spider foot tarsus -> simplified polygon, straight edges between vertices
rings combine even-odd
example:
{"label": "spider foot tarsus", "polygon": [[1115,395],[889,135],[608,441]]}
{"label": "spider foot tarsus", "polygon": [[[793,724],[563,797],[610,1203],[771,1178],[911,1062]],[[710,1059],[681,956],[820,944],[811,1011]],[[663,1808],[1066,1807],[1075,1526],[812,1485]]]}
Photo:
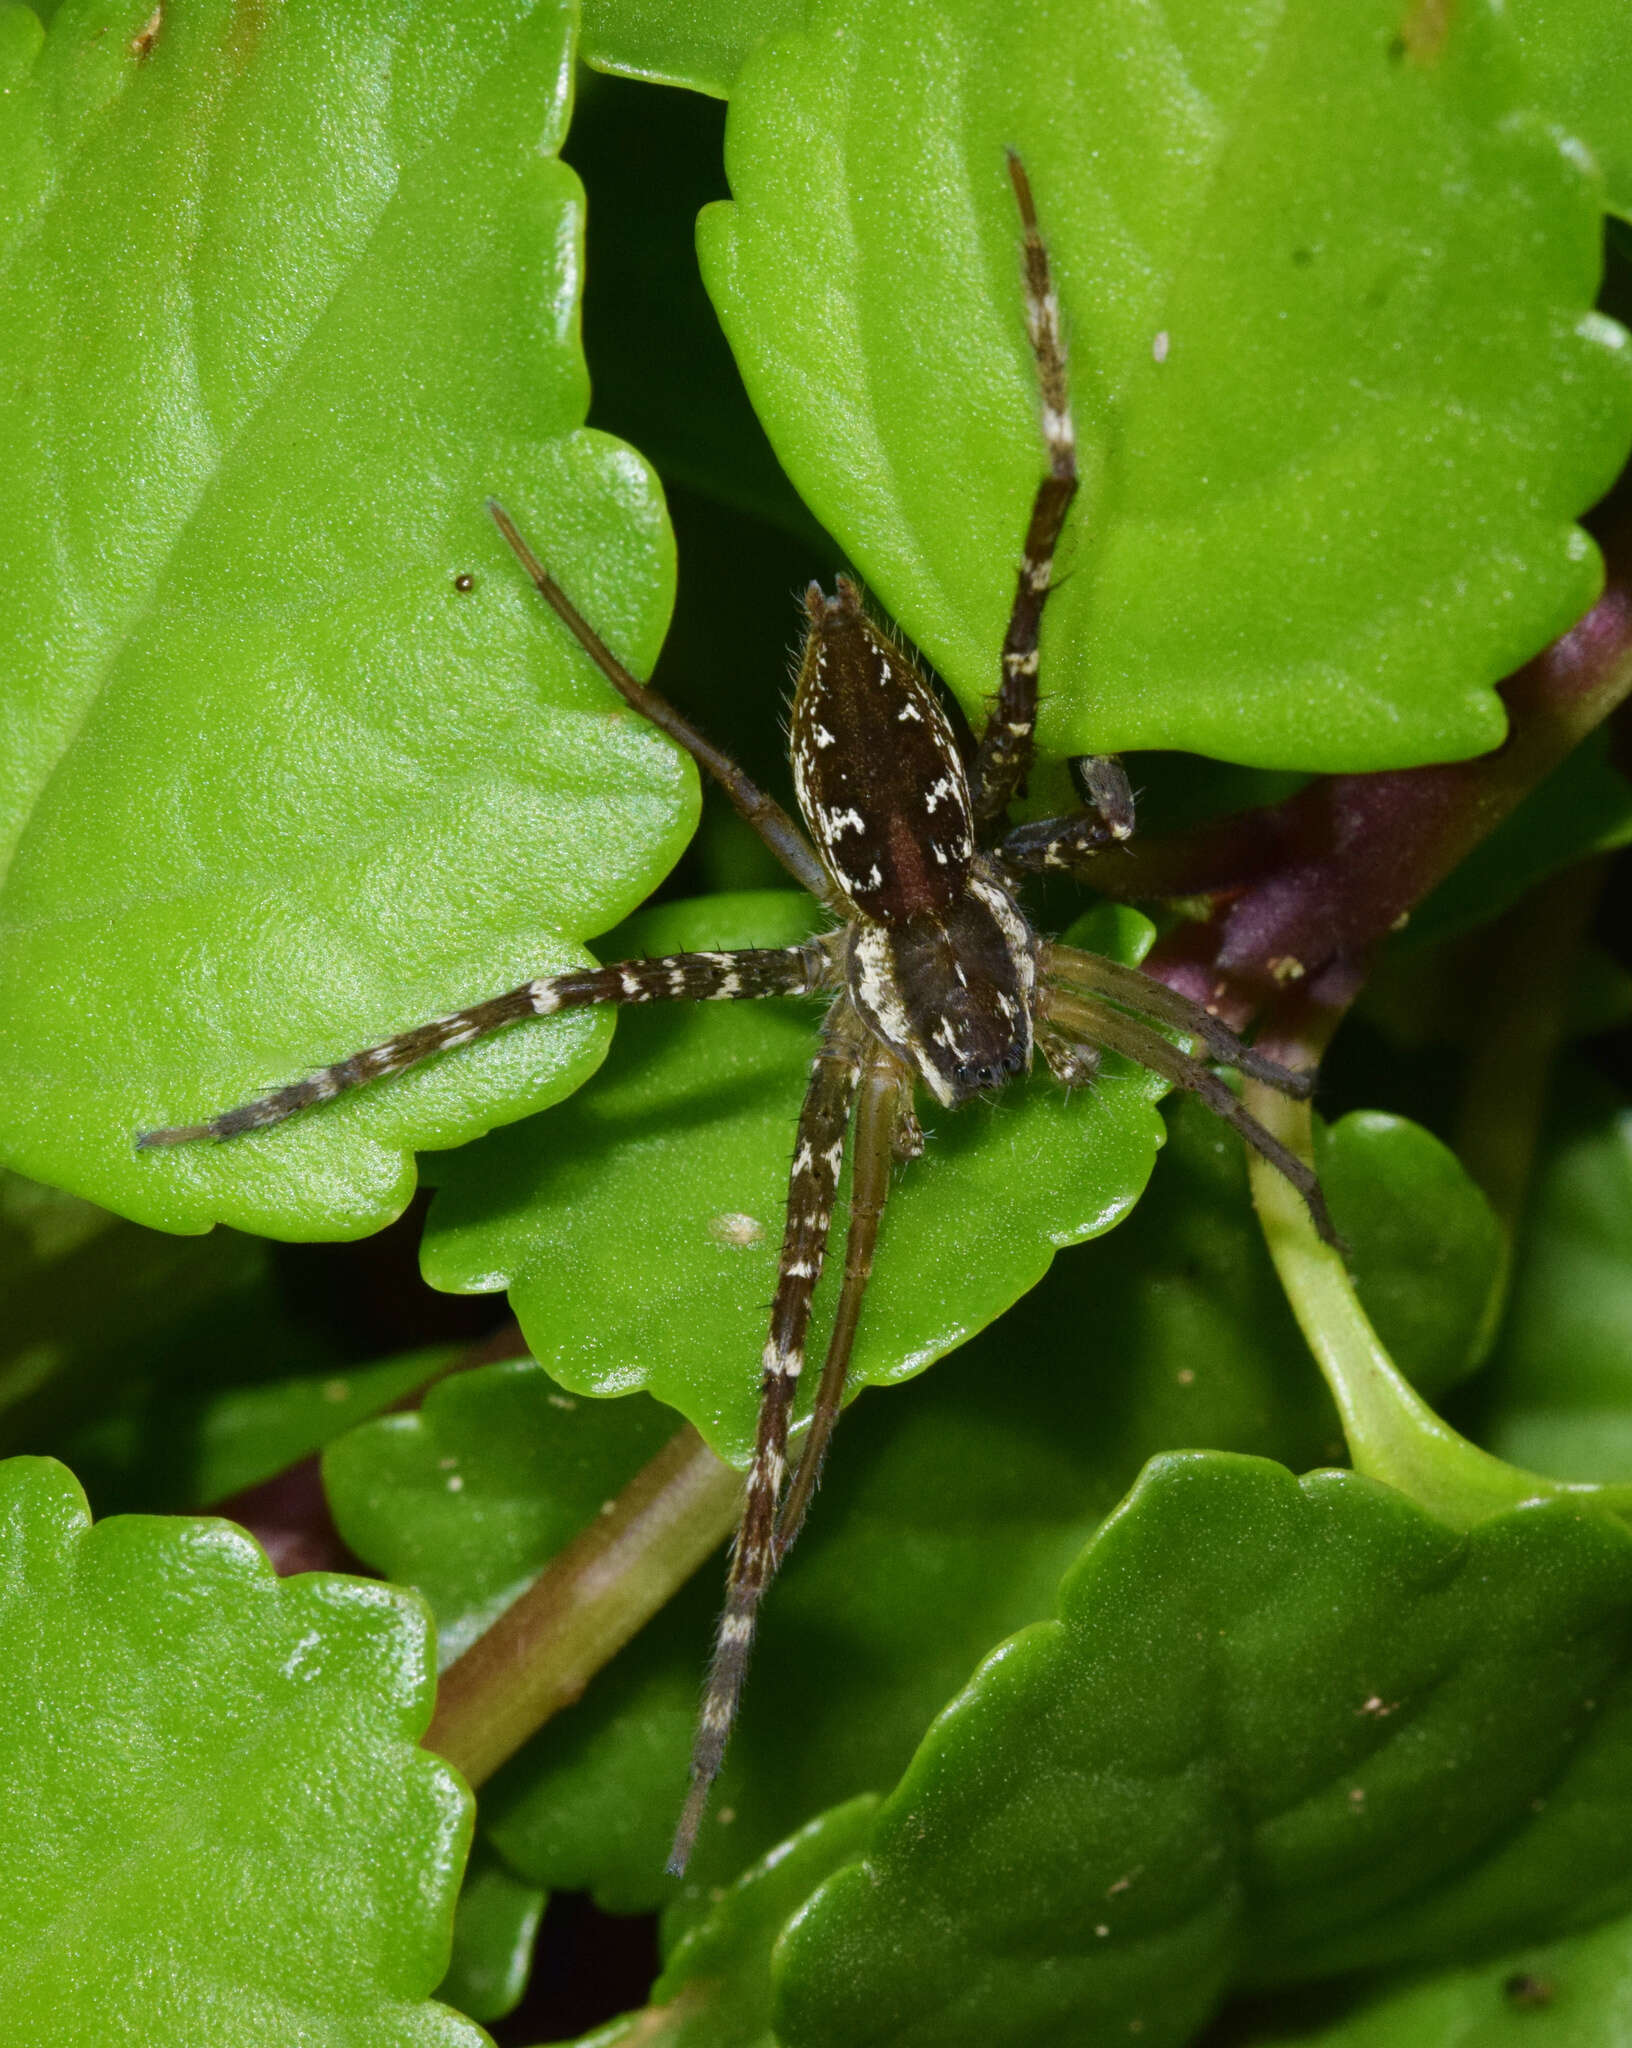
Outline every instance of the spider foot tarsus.
{"label": "spider foot tarsus", "polygon": [[1086,755],[1072,758],[1068,764],[1073,783],[1086,808],[1103,823],[1112,842],[1126,842],[1133,834],[1136,822],[1136,804],[1126,769],[1120,757],[1115,755]]}
{"label": "spider foot tarsus", "polygon": [[1014,826],[999,842],[998,857],[1018,872],[1076,871],[1091,876],[1098,858],[1108,847],[1126,847],[1135,829],[1136,805],[1125,767],[1118,755],[1075,756],[1068,765],[1085,809]]}
{"label": "spider foot tarsus", "polygon": [[1123,843],[1100,812],[1085,810],[1026,823],[1012,828],[999,843],[996,854],[1004,865],[1020,874],[1054,872],[1091,874],[1095,858],[1110,846]]}
{"label": "spider foot tarsus", "polygon": [[435,1055],[466,1044],[523,1019],[549,1016],[572,1008],[681,1000],[735,1000],[810,993],[823,985],[831,973],[827,952],[818,940],[794,947],[676,954],[535,978],[497,997],[420,1026],[354,1054],[301,1081],[277,1089],[207,1121],[143,1132],[135,1140],[139,1150],[232,1138],[277,1124],[313,1105],[404,1071]]}

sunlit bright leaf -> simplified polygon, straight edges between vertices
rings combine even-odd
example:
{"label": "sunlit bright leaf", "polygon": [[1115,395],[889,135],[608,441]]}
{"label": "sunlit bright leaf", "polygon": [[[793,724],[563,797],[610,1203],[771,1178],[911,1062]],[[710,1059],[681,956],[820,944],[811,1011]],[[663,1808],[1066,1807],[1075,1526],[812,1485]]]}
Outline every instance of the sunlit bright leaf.
{"label": "sunlit bright leaf", "polygon": [[355,1236],[390,1219],[412,1192],[412,1148],[455,1143],[558,1098],[596,1065],[607,1027],[584,1016],[494,1041],[266,1136],[161,1155],[134,1153],[139,1129],[206,1116],[401,1029],[585,956],[577,945],[638,903],[677,854],[695,816],[692,768],[624,710],[524,584],[482,508],[488,492],[504,497],[610,640],[638,668],[656,654],[674,571],[663,507],[642,461],[582,427],[588,388],[575,333],[582,216],[576,179],[553,158],[570,111],[573,11],[565,0],[372,0],[340,10],[245,11],[222,0],[166,8],[149,44],[150,0],[72,0],[45,38],[25,8],[5,12],[0,110],[0,578],[10,598],[5,743],[0,749],[0,1141],[13,1164],[149,1222],[194,1231],[219,1218],[282,1235]]}
{"label": "sunlit bright leaf", "polygon": [[1018,221],[1003,152],[1017,148],[1029,169],[1070,332],[1083,481],[1043,634],[1043,743],[1059,753],[1166,745],[1268,766],[1365,769],[1481,753],[1503,733],[1494,683],[1580,616],[1599,586],[1594,548],[1571,523],[1615,476],[1632,429],[1632,366],[1621,329],[1590,312],[1600,267],[1601,186],[1594,165],[1552,126],[1491,0],[1450,7],[1385,0],[1240,0],[1199,9],[1000,0],[819,0],[804,31],[759,44],[732,86],[726,157],[735,202],[705,212],[698,236],[704,274],[759,414],[790,476],[975,717],[992,692],[1029,501],[1043,467],[1037,384],[1026,341]]}
{"label": "sunlit bright leaf", "polygon": [[125,1515],[90,1526],[76,1484],[58,1464],[17,1458],[0,1467],[0,1771],[6,1785],[0,1894],[0,2001],[9,2040],[158,2048],[250,2048],[300,2040],[330,2048],[476,2048],[481,2036],[449,2010],[427,2002],[447,1962],[448,1925],[468,1827],[468,1798],[451,1771],[415,1745],[431,1713],[432,1669],[422,1613],[395,1589],[323,1574],[279,1582],[254,1544],[227,1523]]}

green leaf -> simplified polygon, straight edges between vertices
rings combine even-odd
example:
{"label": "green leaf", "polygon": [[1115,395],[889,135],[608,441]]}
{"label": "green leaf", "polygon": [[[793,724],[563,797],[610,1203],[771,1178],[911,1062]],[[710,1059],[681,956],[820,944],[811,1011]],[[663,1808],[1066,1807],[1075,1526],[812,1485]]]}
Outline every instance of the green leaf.
{"label": "green leaf", "polygon": [[1503,1230],[1485,1197],[1449,1148],[1418,1124],[1381,1112],[1354,1112],[1331,1127],[1315,1155],[1332,1210],[1350,1246],[1350,1269],[1367,1315],[1395,1362],[1420,1393],[1436,1400],[1481,1364],[1488,1348],[1504,1270]]}
{"label": "green leaf", "polygon": [[1018,148],[1029,170],[1070,331],[1083,477],[1043,635],[1042,745],[1056,753],[1166,745],[1266,766],[1360,770],[1483,752],[1504,730],[1494,683],[1579,617],[1600,587],[1594,548],[1571,522],[1615,477],[1632,429],[1632,365],[1621,329],[1589,311],[1600,271],[1600,186],[1593,168],[1526,105],[1524,80],[1491,0],[1449,8],[1379,0],[1244,0],[1176,13],[1127,0],[1023,9],[1002,0],[820,0],[806,30],[759,46],[733,87],[726,155],[735,203],[708,210],[698,228],[704,274],[759,414],[790,477],[975,716],[991,693],[1028,507],[1043,467],[1037,383],[1025,336],[1018,223],[1003,150]]}
{"label": "green leaf", "polygon": [[787,2048],[887,2041],[895,2047],[1139,2037],[1159,2046],[1188,2040],[1231,1979],[1271,1982],[1467,1952],[1617,1909],[1632,1899],[1632,1858],[1623,1826],[1632,1718],[1628,1668],[1632,1535],[1608,1518],[1555,1502],[1513,1511],[1459,1537],[1384,1487],[1347,1473],[1293,1477],[1258,1461],[1195,1455],[1158,1460],[1064,1582],[1061,1615],[1002,1645],[938,1722],[880,1817],[864,1858],[826,1883],[783,1940],[776,2030]]}
{"label": "green leaf", "polygon": [[688,88],[722,98],[727,96],[750,51],[769,36],[804,24],[808,0],[690,0],[681,8],[669,0],[584,0],[581,51],[584,61],[599,70]]}
{"label": "green leaf", "polygon": [[274,1474],[427,1379],[456,1356],[455,1347],[433,1347],[360,1366],[345,1362],[328,1333],[292,1310],[277,1287],[266,1245],[225,1230],[185,1239],[130,1224],[81,1199],[8,1174],[0,1175],[0,1294],[7,1311],[0,1347],[0,1443],[64,1456],[103,1514],[118,1509],[193,1510]]}
{"label": "green leaf", "polygon": [[515,1600],[545,1563],[575,1535],[675,1431],[674,1415],[655,1402],[640,1398],[589,1407],[559,1389],[531,1360],[521,1359],[455,1375],[432,1388],[420,1410],[386,1417],[338,1438],[324,1454],[325,1484],[337,1526],[351,1550],[425,1596],[439,1625],[439,1662],[451,1662]]}
{"label": "green leaf", "polygon": [[11,597],[10,698],[0,814],[3,1146],[17,1166],[145,1220],[196,1232],[219,1218],[279,1235],[350,1236],[378,1227],[408,1200],[414,1146],[451,1145],[559,1098],[596,1065],[607,1027],[585,1016],[495,1039],[277,1131],[219,1146],[137,1156],[136,1130],[204,1115],[427,1018],[585,957],[576,941],[625,915],[674,860],[696,816],[692,766],[626,712],[524,583],[482,507],[500,494],[614,646],[643,671],[656,653],[671,596],[672,546],[651,474],[632,452],[580,428],[588,393],[575,328],[582,218],[577,180],[552,157],[568,115],[573,15],[565,0],[367,0],[337,18],[283,11],[254,27],[226,0],[169,10],[145,59],[131,49],[150,0],[74,0],[41,42],[24,9],[5,14],[0,135],[1,576]]}
{"label": "green leaf", "polygon": [[1590,145],[1605,173],[1608,207],[1632,221],[1632,16],[1619,0],[1521,0],[1509,10],[1537,93],[1562,123]]}
{"label": "green leaf", "polygon": [[[655,1009],[628,1019],[609,1070],[585,1100],[449,1159],[427,1221],[423,1268],[432,1285],[454,1293],[507,1289],[532,1352],[565,1388],[590,1395],[646,1389],[682,1412],[727,1461],[746,1464],[754,1441],[766,1307],[773,1291],[795,1122],[815,1041],[816,1015],[807,1004],[771,1002]],[[850,1378],[853,1388],[910,1378],[992,1320],[1041,1278],[1057,1248],[1109,1230],[1132,1206],[1147,1178],[1162,1128],[1153,1103],[1163,1084],[1111,1058],[1099,1085],[1068,1100],[1043,1073],[991,1104],[930,1118],[927,1149],[892,1194]],[[807,934],[818,912],[810,899],[779,893],[666,904],[614,936],[624,953],[789,943]],[[1134,913],[1105,910],[1077,938],[1135,959],[1149,942],[1150,926]],[[812,1356],[824,1345],[836,1288],[831,1268],[813,1324]]]}
{"label": "green leaf", "polygon": [[650,2003],[582,2036],[572,2048],[778,2048],[770,2026],[772,1948],[787,1917],[822,1878],[856,1851],[877,1802],[860,1799],[820,1816],[715,1897],[713,1907],[679,1945],[652,1989]]}
{"label": "green leaf", "polygon": [[1632,1131],[1623,1097],[1584,1069],[1574,1066],[1560,1077],[1560,1104],[1540,1164],[1517,1248],[1511,1303],[1489,1379],[1481,1440],[1508,1461],[1567,1480],[1632,1481]]}
{"label": "green leaf", "polygon": [[[1341,1434],[1258,1244],[1236,1143],[1189,1103],[1177,1105],[1153,1187],[1115,1237],[1064,1252],[1036,1291],[907,1393],[860,1402],[845,1420],[817,1508],[768,1605],[743,1715],[683,1897],[693,1906],[820,1808],[898,1777],[929,1720],[992,1641],[1049,1611],[1059,1575],[1150,1454],[1176,1442],[1217,1444],[1312,1461],[1340,1450]],[[435,1387],[418,1413],[362,1426],[329,1449],[324,1468],[334,1518],[352,1549],[391,1578],[415,1584],[431,1601],[445,1648],[466,1642],[633,1473],[662,1433],[646,1400],[575,1401],[534,1365],[487,1367]],[[642,1911],[675,1895],[663,1876],[719,1594],[718,1573],[706,1570],[483,1793],[483,1818],[514,1867],[552,1889],[591,1889],[609,1911]]]}
{"label": "green leaf", "polygon": [[458,1345],[428,1347],[374,1362],[319,1374],[224,1388],[198,1405],[196,1432],[195,1500],[205,1506],[260,1482],[313,1454],[336,1437],[444,1371],[460,1355]]}
{"label": "green leaf", "polygon": [[632,2040],[673,2044],[673,2048],[777,2048],[771,2025],[771,1953],[790,1914],[824,1878],[859,1851],[874,1815],[877,1800],[866,1796],[821,1815],[747,1871],[678,1944],[653,1988],[647,2013],[632,2017],[647,2030],[630,2034]]}
{"label": "green leaf", "polygon": [[1432,2048],[1594,2048],[1620,2048],[1632,2026],[1632,1921],[1620,1918],[1590,1932],[1543,1945],[1532,1945],[1473,1967],[1452,1969],[1361,1995],[1335,2022],[1293,2032],[1278,2026],[1270,2037],[1242,2035],[1242,2040],[1272,2040],[1280,2048]]}
{"label": "green leaf", "polygon": [[331,2048],[475,2048],[480,2036],[450,2011],[426,2002],[445,1965],[454,1888],[464,1852],[469,1800],[451,1771],[416,1747],[433,1703],[427,1631],[413,1601],[389,1587],[322,1574],[280,1583],[257,1548],[228,1523],[120,1516],[91,1527],[71,1475],[50,1461],[17,1458],[0,1467],[0,1772],[7,1786],[0,1853],[11,1878],[0,1897],[0,1999],[13,2040],[131,2044],[131,2048],[253,2048],[298,2037]]}
{"label": "green leaf", "polygon": [[[1183,1099],[1169,1109],[1170,1134],[1150,1190],[1115,1237],[1064,1252],[1040,1287],[907,1396],[862,1402],[845,1422],[816,1513],[769,1601],[738,1733],[678,1911],[688,1917],[718,1884],[822,1807],[897,1778],[932,1717],[991,1643],[1051,1610],[1058,1576],[1153,1453],[1179,1444],[1261,1452],[1306,1465],[1342,1455],[1339,1426],[1282,1298],[1249,1207],[1240,1145],[1197,1104]],[[357,1554],[430,1598],[446,1651],[465,1644],[647,1458],[666,1429],[646,1401],[576,1402],[534,1365],[487,1367],[434,1388],[420,1412],[361,1427],[331,1447],[324,1464],[335,1521]],[[685,1773],[701,1671],[719,1597],[717,1574],[705,1571],[483,1794],[484,1823],[514,1866],[550,1889],[591,1889],[610,1911],[641,1911],[675,1894],[661,1874]],[[1407,1370],[1440,1386],[1467,1370],[1483,1317],[1493,1257],[1489,1211],[1442,1147],[1414,1126],[1375,1115],[1344,1118],[1324,1150],[1337,1221],[1353,1245],[1359,1284]]]}
{"label": "green leaf", "polygon": [[264,1249],[228,1232],[186,1243],[128,1224],[87,1202],[12,1174],[0,1174],[0,1297],[5,1303],[5,1324],[0,1336],[0,1445],[30,1441],[93,1408],[115,1385],[145,1373],[197,1328],[264,1282]]}
{"label": "green leaf", "polygon": [[498,1857],[479,1844],[474,1848],[455,1912],[452,1957],[437,1996],[475,2019],[485,2021],[501,2018],[514,2009],[526,1988],[538,1929],[546,1901],[546,1893],[516,1877]]}

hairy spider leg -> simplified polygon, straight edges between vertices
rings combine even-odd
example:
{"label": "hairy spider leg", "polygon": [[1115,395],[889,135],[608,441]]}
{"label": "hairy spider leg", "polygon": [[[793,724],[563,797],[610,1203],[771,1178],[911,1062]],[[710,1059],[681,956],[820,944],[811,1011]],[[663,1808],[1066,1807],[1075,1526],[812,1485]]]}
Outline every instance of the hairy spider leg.
{"label": "hairy spider leg", "polygon": [[799,1117],[770,1328],[764,1351],[756,1444],[693,1750],[689,1787],[667,1866],[677,1876],[689,1862],[713,1781],[719,1770],[744,1683],[760,1602],[776,1568],[776,1520],[783,1487],[787,1440],[804,1356],[814,1294],[822,1269],[849,1121],[867,1053],[867,1031],[846,996],[830,1009]]}
{"label": "hairy spider leg", "polygon": [[206,1122],[154,1130],[137,1137],[139,1150],[178,1145],[206,1139],[222,1140],[272,1126],[313,1105],[402,1072],[431,1057],[522,1020],[593,1005],[698,1000],[731,1000],[812,993],[828,983],[833,969],[820,940],[785,948],[683,953],[577,970],[531,980],[497,997],[424,1024],[355,1053],[305,1079],[270,1092]]}
{"label": "hairy spider leg", "polygon": [[1021,873],[1080,872],[1092,879],[1092,857],[1111,844],[1125,843],[1125,834],[1120,840],[1100,812],[1085,810],[1020,824],[1004,834],[995,851],[1004,866]]}
{"label": "hairy spider leg", "polygon": [[[1066,358],[1058,304],[1028,178],[1019,156],[1011,150],[1007,162],[1023,225],[1027,327],[1042,394],[1042,424],[1048,467],[1035,492],[1001,658],[1001,681],[996,705],[982,736],[971,779],[975,822],[982,829],[1000,820],[1026,780],[1032,761],[1038,702],[1039,637],[1042,617],[1052,583],[1054,554],[1078,485],[1075,432],[1069,402]],[[1089,786],[1099,807],[1097,814],[1105,839],[1124,840],[1133,830],[1135,812],[1125,773],[1114,757],[1091,757]]]}
{"label": "hairy spider leg", "polygon": [[611,652],[521,536],[511,517],[497,501],[488,499],[487,510],[532,582],[620,695],[656,727],[680,744],[723,790],[739,814],[799,884],[830,908],[838,908],[833,888],[810,842],[793,817],[654,689],[638,680]]}
{"label": "hairy spider leg", "polygon": [[1134,823],[1134,801],[1123,764],[1115,756],[1082,756],[1069,762],[1070,773],[1087,808],[1016,826],[1004,834],[997,847],[998,858],[1011,870],[1020,873],[1057,871],[1079,872],[1089,880],[1096,874],[1092,857],[1111,844],[1125,844]]}
{"label": "hairy spider leg", "polygon": [[1152,1027],[1096,999],[1051,986],[1041,992],[1040,1007],[1045,1019],[1063,1032],[1117,1052],[1193,1094],[1232,1128],[1295,1188],[1304,1201],[1320,1237],[1340,1251],[1345,1248],[1332,1223],[1322,1190],[1313,1170],[1287,1148],[1254,1117],[1210,1068],[1174,1045]]}
{"label": "hairy spider leg", "polygon": [[881,1044],[873,1051],[861,1082],[852,1131],[852,1184],[842,1287],[814,1404],[794,1477],[777,1519],[776,1563],[779,1568],[798,1535],[820,1477],[830,1441],[841,1411],[852,1350],[872,1266],[883,1210],[889,1194],[893,1161],[904,1148],[922,1149],[922,1135],[912,1111],[912,1069]]}
{"label": "hairy spider leg", "polygon": [[1286,1096],[1307,1100],[1314,1092],[1313,1075],[1295,1071],[1255,1050],[1218,1018],[1201,1005],[1140,970],[1100,955],[1052,943],[1041,947],[1038,973],[1089,993],[1099,995],[1200,1038],[1220,1063],[1265,1082]]}

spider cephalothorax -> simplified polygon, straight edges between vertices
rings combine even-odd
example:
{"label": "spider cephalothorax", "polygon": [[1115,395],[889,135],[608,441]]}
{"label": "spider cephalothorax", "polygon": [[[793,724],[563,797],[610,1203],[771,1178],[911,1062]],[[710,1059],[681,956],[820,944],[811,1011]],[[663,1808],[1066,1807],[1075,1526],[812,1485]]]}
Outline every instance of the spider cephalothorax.
{"label": "spider cephalothorax", "polygon": [[[994,710],[967,765],[945,711],[910,656],[870,619],[853,584],[841,577],[832,598],[812,584],[792,721],[792,767],[808,837],[790,815],[614,658],[496,505],[492,514],[535,585],[624,698],[690,751],[795,878],[829,909],[838,928],[798,946],[643,959],[545,977],[406,1032],[209,1121],[147,1132],[144,1148],[240,1135],[514,1022],[585,1005],[825,994],[831,998],[797,1127],[755,1449],[672,1868],[683,1869],[737,1708],[759,1601],[803,1520],[836,1419],[894,1160],[923,1148],[912,1102],[918,1084],[950,1108],[1027,1070],[1037,1049],[1064,1086],[1091,1081],[1103,1047],[1128,1056],[1200,1096],[1300,1189],[1323,1236],[1333,1234],[1314,1175],[1252,1118],[1213,1070],[1154,1027],[1164,1024],[1202,1042],[1213,1059],[1299,1095],[1310,1083],[1255,1053],[1211,1015],[1137,970],[1039,937],[1017,895],[1026,873],[1091,868],[1094,855],[1133,829],[1128,781],[1112,756],[1075,764],[1083,809],[1011,830],[1006,816],[1031,762],[1037,704],[1038,635],[1056,544],[1076,488],[1075,450],[1056,306],[1025,172],[1009,159],[1024,231],[1027,324],[1040,376],[1046,466],[1027,526]],[[789,1481],[786,1458],[810,1320],[847,1141],[854,1162],[850,1222],[834,1326],[798,1465]]]}

